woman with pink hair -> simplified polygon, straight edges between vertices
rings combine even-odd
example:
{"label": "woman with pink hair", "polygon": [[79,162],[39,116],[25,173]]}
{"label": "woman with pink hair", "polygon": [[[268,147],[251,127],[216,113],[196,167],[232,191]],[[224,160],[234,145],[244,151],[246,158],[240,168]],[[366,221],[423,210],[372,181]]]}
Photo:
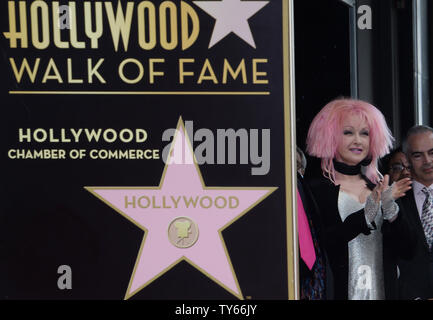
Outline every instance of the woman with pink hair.
{"label": "woman with pink hair", "polygon": [[395,200],[404,195],[410,188],[411,179],[403,179],[388,187],[389,176],[382,177],[377,168],[378,159],[388,153],[392,146],[393,138],[382,113],[374,106],[364,101],[348,99],[338,99],[328,103],[316,116],[311,123],[307,138],[307,151],[310,155],[321,158],[322,171],[325,178],[313,185],[313,191],[320,208],[323,220],[325,244],[334,278],[334,291],[336,299],[372,300],[385,299],[384,265],[383,242],[386,237],[399,250],[400,246],[398,236],[403,240],[408,231],[408,225],[399,215],[399,208]]}

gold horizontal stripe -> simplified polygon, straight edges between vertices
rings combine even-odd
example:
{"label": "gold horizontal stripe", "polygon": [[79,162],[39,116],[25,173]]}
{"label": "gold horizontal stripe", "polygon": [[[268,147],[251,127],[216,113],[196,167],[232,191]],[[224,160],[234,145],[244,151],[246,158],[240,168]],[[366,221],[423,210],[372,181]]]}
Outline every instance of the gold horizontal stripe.
{"label": "gold horizontal stripe", "polygon": [[238,91],[240,92],[232,91],[9,91],[9,94],[19,95],[20,94],[35,94],[58,95],[64,94],[67,95],[131,95],[270,95],[270,91]]}

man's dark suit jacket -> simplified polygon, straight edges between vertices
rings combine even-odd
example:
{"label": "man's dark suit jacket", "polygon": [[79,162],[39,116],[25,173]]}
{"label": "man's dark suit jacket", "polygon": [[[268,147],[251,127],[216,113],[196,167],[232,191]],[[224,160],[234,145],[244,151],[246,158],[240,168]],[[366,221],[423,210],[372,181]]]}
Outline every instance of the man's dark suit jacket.
{"label": "man's dark suit jacket", "polygon": [[400,275],[398,282],[398,299],[414,299],[418,298],[425,299],[433,298],[433,254],[429,250],[425,237],[419,214],[417,208],[413,191],[409,191],[405,197],[399,199],[398,203],[402,212],[409,222],[412,230],[412,235],[416,238],[411,255],[405,259],[398,259],[398,264]]}

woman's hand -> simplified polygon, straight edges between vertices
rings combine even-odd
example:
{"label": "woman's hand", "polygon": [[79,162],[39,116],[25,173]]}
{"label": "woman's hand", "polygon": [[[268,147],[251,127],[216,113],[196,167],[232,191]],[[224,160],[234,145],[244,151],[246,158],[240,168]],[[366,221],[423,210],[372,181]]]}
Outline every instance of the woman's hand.
{"label": "woman's hand", "polygon": [[386,189],[391,188],[390,192],[393,199],[393,201],[405,195],[407,191],[411,189],[412,182],[410,178],[405,178],[395,182],[390,186],[388,186],[389,182],[389,175],[385,175],[384,177],[376,186],[372,191],[373,199],[377,202],[381,201],[383,197],[383,192],[388,190]]}
{"label": "woman's hand", "polygon": [[392,198],[395,200],[401,197],[405,196],[406,192],[412,188],[411,186],[412,182],[410,178],[406,178],[402,179],[393,183],[391,192],[392,194]]}
{"label": "woman's hand", "polygon": [[[398,181],[394,182],[391,186],[386,188],[381,194],[383,214],[385,219],[392,222],[396,219],[399,210],[398,206],[395,202],[395,200],[405,195],[406,191],[412,188],[411,187],[412,182],[409,178],[405,178]],[[385,183],[385,179],[388,184],[389,178],[387,174],[384,178]]]}
{"label": "woman's hand", "polygon": [[389,180],[389,175],[385,175],[384,178],[385,179],[380,180],[373,190],[372,191],[372,197],[375,202],[378,203],[380,202],[382,197],[382,193],[390,186],[388,186]]}

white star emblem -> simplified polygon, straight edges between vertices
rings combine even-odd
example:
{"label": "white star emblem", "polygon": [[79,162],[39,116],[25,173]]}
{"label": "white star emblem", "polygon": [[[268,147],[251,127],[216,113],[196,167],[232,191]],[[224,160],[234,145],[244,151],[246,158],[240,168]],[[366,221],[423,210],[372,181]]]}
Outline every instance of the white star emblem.
{"label": "white star emblem", "polygon": [[256,48],[254,40],[249,26],[248,19],[265,6],[270,1],[252,1],[230,0],[224,0],[220,1],[194,1],[192,2],[211,16],[216,19],[214,28],[209,45],[209,49],[232,32],[238,36],[254,48]]}

